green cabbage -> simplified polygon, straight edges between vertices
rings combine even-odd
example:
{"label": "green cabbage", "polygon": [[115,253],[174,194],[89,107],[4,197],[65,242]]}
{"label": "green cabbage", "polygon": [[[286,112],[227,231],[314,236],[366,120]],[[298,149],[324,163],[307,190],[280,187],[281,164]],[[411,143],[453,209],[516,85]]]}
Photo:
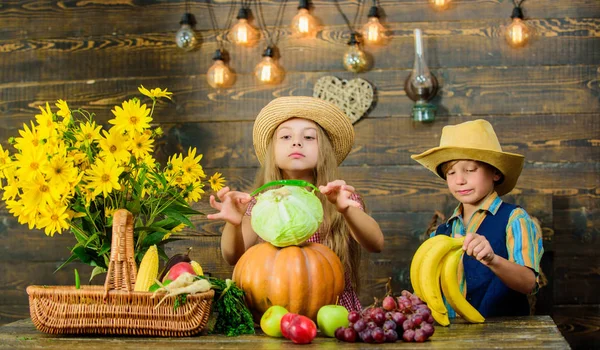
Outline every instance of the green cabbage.
{"label": "green cabbage", "polygon": [[294,186],[284,186],[280,188],[266,191],[257,197],[257,202],[252,209],[251,218],[251,224],[254,231],[264,240],[278,247],[283,247],[301,244],[313,235],[319,227],[323,219],[323,208],[321,202],[314,193],[309,191],[302,187]]}

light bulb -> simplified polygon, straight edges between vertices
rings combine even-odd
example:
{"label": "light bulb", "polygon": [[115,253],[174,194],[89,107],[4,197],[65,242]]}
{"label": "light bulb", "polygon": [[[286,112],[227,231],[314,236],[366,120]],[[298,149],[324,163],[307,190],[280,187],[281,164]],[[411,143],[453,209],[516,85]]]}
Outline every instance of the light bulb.
{"label": "light bulb", "polygon": [[440,10],[444,10],[448,8],[451,1],[452,0],[429,0],[429,1],[433,6],[435,9]]}
{"label": "light bulb", "polygon": [[356,33],[352,33],[350,41],[348,42],[349,48],[346,52],[343,57],[343,64],[346,70],[357,73],[367,70],[369,66],[369,60],[367,56],[361,49],[358,41],[356,37]]}
{"label": "light bulb", "polygon": [[516,48],[525,46],[529,40],[532,33],[532,31],[529,26],[527,26],[523,20],[523,15],[522,11],[520,7],[515,7],[511,16],[512,22],[506,29],[505,33],[508,44]]}
{"label": "light bulb", "polygon": [[385,27],[380,23],[379,18],[379,9],[376,5],[376,2],[374,1],[373,5],[370,9],[368,15],[368,21],[362,28],[362,36],[366,44],[382,45],[386,42],[387,38],[386,31]]}
{"label": "light bulb", "polygon": [[211,87],[217,89],[222,88],[226,88],[232,86],[235,81],[235,75],[225,63],[223,57],[223,55],[220,49],[217,49],[213,58],[214,63],[207,72],[207,81]]}
{"label": "light bulb", "polygon": [[248,23],[249,9],[245,8],[241,8],[239,12],[237,17],[238,21],[231,29],[230,33],[231,37],[230,40],[238,45],[245,46],[251,46],[255,45],[258,40],[260,36],[259,32],[253,27]]}
{"label": "light bulb", "polygon": [[267,47],[263,55],[263,58],[260,63],[256,66],[255,71],[255,75],[259,82],[263,84],[277,84],[281,82],[283,78],[284,74],[283,70],[277,63],[273,58],[273,51],[271,47]]}
{"label": "light bulb", "polygon": [[382,25],[377,17],[369,17],[368,22],[364,25],[362,29],[362,33],[365,43],[369,44],[380,45],[384,44],[387,38],[386,33],[386,28]]}
{"label": "light bulb", "polygon": [[185,13],[180,21],[181,27],[176,33],[175,40],[178,47],[186,51],[194,50],[197,42],[192,26],[194,25],[195,21],[192,14],[188,13]]}
{"label": "light bulb", "polygon": [[294,36],[302,38],[311,37],[309,38],[315,37],[318,30],[318,24],[316,19],[309,13],[308,6],[308,2],[305,0],[301,0],[298,7],[298,12],[296,16],[292,19],[291,25],[291,29]]}

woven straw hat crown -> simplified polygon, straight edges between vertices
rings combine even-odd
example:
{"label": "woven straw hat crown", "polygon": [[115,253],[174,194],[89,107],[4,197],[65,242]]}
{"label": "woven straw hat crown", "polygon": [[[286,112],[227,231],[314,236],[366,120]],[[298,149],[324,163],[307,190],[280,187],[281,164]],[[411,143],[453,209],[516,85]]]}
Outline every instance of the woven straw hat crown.
{"label": "woven straw hat crown", "polygon": [[446,179],[440,168],[443,163],[454,160],[474,160],[490,164],[500,171],[504,177],[501,183],[496,184],[496,191],[500,195],[510,192],[515,186],[524,164],[524,156],[519,154],[503,152],[496,134],[491,124],[485,120],[479,119],[455,125],[445,126],[442,130],[440,145],[417,155],[412,155],[411,158],[415,160],[440,177]]}
{"label": "woven straw hat crown", "polygon": [[313,121],[323,128],[330,140],[333,148],[338,165],[342,163],[350,151],[354,142],[354,129],[349,119],[341,109],[329,102],[314,97],[302,96],[292,96],[288,97],[280,97],[275,99],[265,106],[259,113],[255,121],[253,129],[253,143],[258,160],[262,164],[264,163],[267,147],[277,127],[283,122],[291,118],[303,118]]}

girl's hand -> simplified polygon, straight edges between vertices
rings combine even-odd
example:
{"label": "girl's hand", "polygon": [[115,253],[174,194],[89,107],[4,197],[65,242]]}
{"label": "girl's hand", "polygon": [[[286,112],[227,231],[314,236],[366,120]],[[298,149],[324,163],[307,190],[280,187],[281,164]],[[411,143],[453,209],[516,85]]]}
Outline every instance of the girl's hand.
{"label": "girl's hand", "polygon": [[252,197],[247,193],[236,191],[231,191],[229,187],[225,187],[216,193],[220,202],[216,202],[214,195],[210,195],[210,206],[220,212],[207,215],[207,218],[211,220],[218,220],[216,219],[224,220],[235,226],[240,225],[248,204]]}
{"label": "girl's hand", "polygon": [[331,182],[324,186],[319,186],[319,191],[327,197],[328,201],[335,205],[338,212],[343,213],[350,207],[355,207],[360,208],[360,204],[353,200],[349,198],[355,191],[354,187],[348,185],[342,180],[336,180]]}
{"label": "girl's hand", "polygon": [[463,245],[463,249],[467,255],[471,256],[475,258],[486,266],[490,265],[496,256],[490,244],[486,238],[482,235],[475,233],[467,233]]}

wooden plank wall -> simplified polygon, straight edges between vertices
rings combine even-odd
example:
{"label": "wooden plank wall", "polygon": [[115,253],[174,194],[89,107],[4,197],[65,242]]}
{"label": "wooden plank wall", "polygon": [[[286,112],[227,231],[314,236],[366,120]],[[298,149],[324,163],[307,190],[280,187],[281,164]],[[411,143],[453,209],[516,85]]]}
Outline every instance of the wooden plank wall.
{"label": "wooden plank wall", "polygon": [[[374,57],[374,69],[358,76],[373,83],[377,101],[367,117],[355,124],[357,139],[352,152],[342,166],[343,177],[361,191],[372,214],[380,223],[387,238],[383,254],[364,254],[364,287],[360,296],[364,304],[383,293],[385,280],[391,275],[396,291],[409,287],[408,267],[421,235],[436,209],[448,214],[454,205],[443,184],[410,159],[410,155],[437,145],[442,126],[484,117],[493,123],[505,150],[526,155],[525,169],[511,197],[540,219],[546,236],[543,269],[550,282],[537,296],[536,313],[552,315],[573,348],[599,346],[600,312],[600,278],[598,252],[600,248],[600,149],[600,3],[596,0],[541,0],[524,2],[524,13],[536,32],[535,40],[523,49],[511,49],[503,40],[501,28],[510,22],[511,0],[455,0],[450,10],[435,12],[425,0],[380,0],[393,39],[386,47],[365,49]],[[237,48],[226,42],[238,80],[230,90],[215,92],[204,80],[220,33],[213,33],[206,1],[189,1],[202,46],[194,53],[177,50],[173,38],[185,6],[184,0],[7,1],[0,3],[0,139],[6,149],[6,139],[36,114],[37,106],[60,98],[96,113],[103,123],[111,117],[110,108],[137,93],[137,86],[168,88],[174,92],[173,101],[158,106],[154,120],[167,131],[157,150],[160,159],[194,145],[205,155],[202,163],[208,172],[221,171],[234,188],[248,189],[258,166],[252,147],[251,127],[258,110],[276,96],[311,95],[315,81],[326,74],[348,79],[356,76],[344,71],[340,61],[350,34],[332,0],[314,0],[314,13],[325,26],[315,40],[292,39],[287,24],[295,14],[296,1],[288,1],[281,27],[269,29],[280,34],[279,48],[286,77],[282,84],[272,87],[258,87],[251,73],[265,46],[263,40],[254,48]],[[52,273],[66,256],[73,239],[69,234],[50,238],[19,225],[1,205],[0,216],[0,324],[27,317],[28,309],[24,288],[30,284],[73,284],[72,268]],[[403,83],[413,66],[413,28],[422,28],[430,67],[442,85],[435,103],[440,107],[436,123],[424,125],[410,121],[411,102],[403,92]],[[171,245],[171,253],[193,244],[192,256],[208,270],[223,278],[233,270],[220,259],[219,240],[220,224],[197,218],[198,230],[183,233],[191,240]],[[273,26],[281,0],[261,0],[261,7],[268,26]],[[230,0],[216,0],[214,9],[220,26],[224,26],[231,4]],[[337,0],[348,17],[353,19],[358,0]],[[89,268],[78,266],[85,278]]]}

